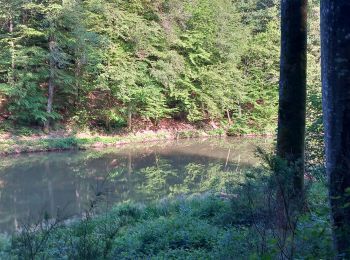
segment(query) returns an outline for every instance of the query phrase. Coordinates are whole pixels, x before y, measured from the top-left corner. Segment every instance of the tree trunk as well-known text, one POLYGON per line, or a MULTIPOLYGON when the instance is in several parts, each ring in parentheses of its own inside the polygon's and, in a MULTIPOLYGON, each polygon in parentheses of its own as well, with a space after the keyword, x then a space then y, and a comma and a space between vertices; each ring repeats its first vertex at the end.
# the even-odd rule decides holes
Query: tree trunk
POLYGON ((128 115, 127 122, 129 132, 131 129, 132 131, 132 107, 131 103, 128 104, 127 115, 128 113, 127 117, 128 115))
POLYGON ((242 107, 240 102, 239 101, 238 108, 238 117, 241 118, 242 118, 242 107))
MULTIPOLYGON (((47 108, 47 112, 49 116, 52 112, 53 101, 55 86, 54 82, 56 65, 55 62, 55 56, 54 58, 56 47, 56 41, 54 36, 51 36, 49 40, 49 46, 50 58, 49 63, 50 69, 50 73, 48 85, 48 93, 47 108)), ((50 115, 45 122, 44 127, 45 131, 49 131, 50 127, 50 115)))
POLYGON ((77 51, 76 55, 77 57, 75 60, 75 71, 76 89, 76 95, 74 105, 75 107, 79 107, 81 102, 80 97, 81 99, 81 93, 83 72, 83 68, 86 62, 86 58, 85 55, 80 53, 80 51, 77 51))
POLYGON ((82 63, 81 58, 76 58, 75 65, 75 72, 76 90, 76 95, 74 105, 75 109, 78 105, 79 104, 80 106, 80 97, 81 81, 82 67, 82 63))
POLYGON ((305 131, 306 103, 306 77, 307 55, 307 0, 282 0, 281 5, 281 50, 280 73, 279 110, 278 126, 277 149, 277 155, 289 163, 297 166, 293 177, 292 186, 293 191, 298 197, 303 190, 304 180, 304 163, 305 131))
POLYGON ((13 20, 12 16, 10 16, 9 21, 9 33, 11 38, 10 41, 11 60, 11 72, 9 76, 9 82, 11 86, 14 86, 15 82, 15 77, 14 73, 15 67, 15 45, 13 35, 14 26, 13 24, 13 20))
POLYGON ((350 4, 349 0, 321 0, 321 31, 322 65, 323 105, 325 133, 326 159, 326 169, 329 181, 329 193, 332 215, 334 242, 337 255, 337 259, 350 259, 350 90, 350 4))
POLYGON ((232 125, 232 121, 229 109, 226 109, 226 112, 228 120, 229 125, 232 125))

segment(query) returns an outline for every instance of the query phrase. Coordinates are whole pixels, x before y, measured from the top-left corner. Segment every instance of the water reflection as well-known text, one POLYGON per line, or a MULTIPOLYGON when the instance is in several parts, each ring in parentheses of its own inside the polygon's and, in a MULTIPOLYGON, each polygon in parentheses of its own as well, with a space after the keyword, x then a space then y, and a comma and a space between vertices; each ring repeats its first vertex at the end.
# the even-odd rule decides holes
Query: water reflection
POLYGON ((97 196, 102 196, 111 204, 128 200, 130 201, 143 202, 161 198, 165 196, 204 191, 219 187, 224 188, 226 182, 240 179, 236 178, 242 170, 258 163, 258 159, 254 155, 255 145, 267 145, 271 141, 252 139, 247 140, 235 139, 210 139, 206 140, 189 140, 124 146, 117 148, 103 150, 31 154, 3 158, 0 167, 0 232, 12 233, 20 228, 21 224, 35 221, 46 215, 54 216, 59 211, 68 217, 82 213, 97 196))

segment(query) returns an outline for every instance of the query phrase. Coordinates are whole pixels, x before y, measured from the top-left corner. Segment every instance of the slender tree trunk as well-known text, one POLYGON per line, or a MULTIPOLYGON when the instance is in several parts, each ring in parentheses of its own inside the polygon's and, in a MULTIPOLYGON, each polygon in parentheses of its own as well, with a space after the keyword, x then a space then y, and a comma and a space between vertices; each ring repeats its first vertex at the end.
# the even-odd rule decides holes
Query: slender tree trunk
POLYGON ((321 34, 322 56, 322 69, 323 103, 325 134, 326 158, 326 169, 329 181, 329 194, 332 214, 334 241, 335 247, 337 254, 337 259, 350 259, 350 0, 321 0, 321 34))
POLYGON ((80 106, 81 100, 80 102, 81 94, 81 88, 83 72, 83 68, 86 62, 86 59, 84 54, 80 54, 80 51, 77 51, 76 56, 77 54, 77 57, 75 61, 75 71, 76 89, 76 96, 74 104, 75 102, 75 107, 80 106))
POLYGON ((226 109, 227 118, 228 118, 229 125, 232 125, 232 121, 229 109, 226 109))
POLYGON ((128 117, 127 121, 128 129, 131 130, 132 128, 132 106, 130 102, 128 105, 127 114, 128 112, 128 117))
POLYGON ((11 60, 11 71, 9 79, 10 84, 12 87, 15 83, 15 77, 14 73, 15 69, 15 45, 13 35, 14 27, 13 20, 12 16, 10 16, 9 21, 9 33, 11 38, 10 41, 11 60))
MULTIPOLYGON (((50 115, 52 112, 53 101, 54 95, 55 86, 54 82, 55 78, 55 71, 56 67, 55 62, 55 56, 54 58, 56 46, 56 41, 54 36, 51 36, 49 40, 49 46, 50 58, 49 63, 50 69, 50 73, 48 85, 48 92, 47 109, 47 113, 50 115)), ((45 122, 44 127, 45 131, 49 131, 50 125, 50 118, 48 118, 45 122)))
POLYGON ((294 191, 298 197, 303 190, 304 176, 305 119, 306 115, 306 77, 307 55, 307 0, 282 0, 281 5, 281 17, 282 21, 281 28, 281 44, 280 79, 279 108, 277 148, 277 155, 283 159, 294 165, 298 165, 298 170, 294 173, 292 186, 294 191))
POLYGON ((77 58, 75 64, 75 71, 76 89, 76 96, 74 104, 74 105, 76 108, 79 103, 80 105, 80 97, 81 81, 82 63, 81 58, 77 58))
POLYGON ((242 116, 242 107, 240 102, 239 101, 238 108, 238 117, 241 118, 242 116))

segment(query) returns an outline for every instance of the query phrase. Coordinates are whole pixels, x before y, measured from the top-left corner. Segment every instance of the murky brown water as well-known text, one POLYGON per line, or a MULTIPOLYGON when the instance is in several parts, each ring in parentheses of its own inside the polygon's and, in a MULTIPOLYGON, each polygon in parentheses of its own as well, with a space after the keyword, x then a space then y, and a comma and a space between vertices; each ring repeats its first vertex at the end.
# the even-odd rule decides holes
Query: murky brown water
POLYGON ((45 215, 54 216, 59 212, 67 217, 77 215, 85 211, 96 198, 103 197, 105 202, 112 204, 125 201, 143 202, 185 193, 202 192, 209 189, 228 172, 239 172, 243 169, 257 165, 260 161, 253 155, 257 145, 262 146, 268 145, 272 141, 261 139, 205 139, 186 140, 144 144, 136 144, 103 150, 62 152, 30 154, 1 158, 0 167, 0 233, 12 233, 20 228, 22 224, 38 221, 45 215))

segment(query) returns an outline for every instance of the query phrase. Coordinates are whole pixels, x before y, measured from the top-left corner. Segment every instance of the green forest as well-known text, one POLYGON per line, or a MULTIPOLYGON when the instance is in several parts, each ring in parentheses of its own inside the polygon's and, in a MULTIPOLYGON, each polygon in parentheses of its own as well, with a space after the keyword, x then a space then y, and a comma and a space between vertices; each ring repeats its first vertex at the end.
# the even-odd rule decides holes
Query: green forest
POLYGON ((350 259, 350 15, 350 2, 346 0, 43 0, 0 0, 0 259, 302 259, 350 259), (58 197, 68 206, 70 193, 80 211, 64 216, 58 197), (43 208, 39 219, 34 219, 30 212, 43 208), (48 197, 50 208, 40 204, 48 197), (110 202, 109 194, 118 197, 110 202))
MULTIPOLYGON (((240 1, 221 0, 175 1, 120 0, 108 1, 101 0, 78 1, 74 0, 54 1, 36 1, 6 0, 1 2, 1 23, 0 106, 2 127, 3 131, 20 126, 53 128, 74 127, 111 131, 148 122, 156 126, 163 118, 195 124, 215 121, 233 134, 260 133, 273 133, 277 117, 279 58, 279 2, 274 0, 262 1, 258 0, 240 1)), ((318 14, 318 5, 316 0, 310 8, 316 18, 314 26, 310 23, 310 87, 315 94, 312 104, 313 109, 317 109, 317 95, 319 91, 319 47, 317 22, 318 14)))

